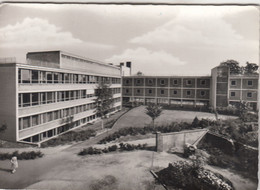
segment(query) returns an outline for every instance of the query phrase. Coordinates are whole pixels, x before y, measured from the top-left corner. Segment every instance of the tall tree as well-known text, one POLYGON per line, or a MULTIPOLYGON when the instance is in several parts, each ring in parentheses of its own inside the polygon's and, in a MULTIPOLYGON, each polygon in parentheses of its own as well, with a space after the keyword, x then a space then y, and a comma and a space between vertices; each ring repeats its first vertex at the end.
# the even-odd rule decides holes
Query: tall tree
POLYGON ((248 102, 244 101, 241 101, 236 104, 236 108, 238 109, 239 117, 242 121, 246 121, 245 120, 246 115, 250 109, 248 102))
POLYGON ((257 64, 253 63, 251 63, 247 62, 245 68, 244 66, 244 70, 245 74, 252 74, 256 73, 259 67, 257 64))
POLYGON ((152 118, 153 127, 154 129, 154 120, 161 115, 162 110, 160 106, 156 104, 150 103, 152 104, 148 104, 148 106, 146 108, 146 114, 152 118))
POLYGON ((113 97, 112 90, 113 89, 109 88, 109 85, 103 81, 100 81, 95 92, 96 100, 95 98, 96 107, 96 111, 97 115, 101 117, 102 125, 102 130, 104 127, 104 121, 103 121, 105 117, 109 112, 113 105, 113 97))
POLYGON ((242 73, 242 69, 239 65, 239 62, 238 62, 234 60, 228 60, 219 64, 221 65, 219 66, 228 66, 230 69, 230 74, 240 74, 242 73))

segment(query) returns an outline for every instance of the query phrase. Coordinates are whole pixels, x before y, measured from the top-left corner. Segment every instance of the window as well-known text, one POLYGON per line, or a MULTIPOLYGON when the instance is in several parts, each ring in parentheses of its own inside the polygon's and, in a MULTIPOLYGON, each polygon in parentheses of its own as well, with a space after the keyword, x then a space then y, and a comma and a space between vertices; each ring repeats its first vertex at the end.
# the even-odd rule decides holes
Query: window
POLYGON ((205 85, 206 83, 206 81, 205 80, 201 80, 200 83, 201 85, 205 85))
POLYGON ((177 95, 177 90, 174 90, 173 93, 175 95, 177 95))
POLYGON ((163 90, 162 89, 160 93, 162 94, 165 94, 165 91, 163 90))
POLYGON ((201 96, 205 96, 205 91, 201 91, 200 94, 201 96))
POLYGON ((32 105, 35 106, 33 105, 38 105, 39 103, 39 94, 37 93, 32 93, 32 105))
POLYGON ((52 83, 53 81, 53 73, 51 72, 46 72, 47 79, 47 83, 52 83))
POLYGON ((237 94, 235 92, 231 92, 231 97, 233 97, 237 94))
POLYGON ((152 85, 153 84, 153 80, 151 79, 149 79, 148 82, 148 84, 152 85))
POLYGON ((52 121, 53 120, 53 116, 52 112, 48 112, 47 115, 47 122, 52 121))
POLYGON ((173 82, 174 85, 177 85, 178 84, 178 80, 176 79, 174 79, 173 82))
POLYGON ((137 93, 140 93, 141 92, 140 89, 137 89, 137 93))
POLYGON ((252 86, 253 85, 253 81, 249 80, 248 81, 248 86, 252 86))
POLYGON ((69 78, 69 74, 68 73, 64 73, 64 77, 65 83, 69 83, 70 82, 69 78))
POLYGON ((140 84, 141 82, 140 78, 139 80, 138 78, 136 81, 137 84, 140 84))
POLYGON ((46 72, 44 71, 40 71, 40 82, 42 83, 46 83, 46 72))
POLYGON ((77 74, 74 74, 73 77, 74 81, 73 79, 74 83, 78 83, 79 82, 78 78, 79 79, 77 74))
POLYGON ((31 71, 32 75, 32 83, 38 83, 39 81, 39 71, 35 70, 33 70, 31 71))
POLYGON ((39 124, 39 115, 36 115, 32 116, 32 126, 40 125, 39 124))
POLYGON ((191 85, 191 80, 187 80, 186 83, 186 85, 191 85))
POLYGON ((161 82, 160 83, 161 85, 165 85, 165 80, 163 79, 159 81, 161 82))
POLYGON ((23 129, 22 122, 22 118, 19 118, 19 130, 22 130, 23 129))
POLYGON ((22 82, 21 79, 21 69, 19 69, 18 72, 18 82, 21 83, 22 82))
POLYGON ((70 100, 74 100, 75 98, 74 91, 70 91, 70 100))
POLYGON ((252 96, 252 92, 248 92, 247 95, 248 98, 251 98, 252 96))
POLYGON ((148 94, 152 94, 152 90, 150 88, 148 92, 150 93, 148 94))
POLYGON ((61 118, 60 117, 60 110, 56 110, 58 111, 54 111, 54 120, 61 118))
POLYGON ((187 90, 189 91, 186 91, 186 95, 189 96, 191 95, 191 91, 187 90))
POLYGON ((53 99, 53 92, 47 92, 47 103, 51 103, 54 102, 53 99))
POLYGON ((85 90, 81 90, 81 98, 86 98, 87 91, 85 90))
POLYGON ((30 93, 24 93, 22 96, 23 103, 23 107, 26 107, 31 105, 30 102, 31 102, 30 99, 30 93))
POLYGON ((126 89, 126 93, 129 93, 129 89, 126 89))
POLYGON ((30 83, 30 70, 21 69, 21 75, 22 83, 30 83))
POLYGON ((54 73, 53 75, 54 79, 54 83, 59 83, 59 74, 58 73, 54 73))
POLYGON ((236 81, 231 81, 231 86, 236 86, 236 81))
POLYGON ((31 127, 30 117, 24 117, 23 120, 23 129, 31 127))

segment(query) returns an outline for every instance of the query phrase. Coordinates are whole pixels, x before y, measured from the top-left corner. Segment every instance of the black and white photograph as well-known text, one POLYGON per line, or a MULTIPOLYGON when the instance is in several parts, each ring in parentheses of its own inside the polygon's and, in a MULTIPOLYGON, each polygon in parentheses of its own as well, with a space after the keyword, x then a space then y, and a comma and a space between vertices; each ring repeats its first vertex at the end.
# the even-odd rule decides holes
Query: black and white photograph
POLYGON ((259 82, 260 12, 259 4, 250 3, 238 4, 190 4, 137 1, 95 3, 73 2, 11 2, 0 3, 0 189, 60 190, 258 190, 258 154, 259 82))

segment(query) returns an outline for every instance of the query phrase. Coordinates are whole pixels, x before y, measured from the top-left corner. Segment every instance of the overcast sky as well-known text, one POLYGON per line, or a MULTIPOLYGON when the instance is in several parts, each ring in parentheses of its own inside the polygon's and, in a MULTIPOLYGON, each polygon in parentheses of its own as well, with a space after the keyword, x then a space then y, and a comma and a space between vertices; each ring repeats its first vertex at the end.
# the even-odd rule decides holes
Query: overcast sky
POLYGON ((116 5, 50 5, 22 4, 20 5, 6 5, 0 7, 0 57, 16 57, 19 62, 25 62, 25 56, 27 52, 34 51, 61 50, 85 57, 109 63, 119 64, 121 62, 132 61, 133 73, 140 71, 147 75, 210 75, 210 69, 216 66, 221 62, 230 59, 236 60, 243 66, 247 61, 259 63, 259 9, 253 6, 188 6, 116 5))

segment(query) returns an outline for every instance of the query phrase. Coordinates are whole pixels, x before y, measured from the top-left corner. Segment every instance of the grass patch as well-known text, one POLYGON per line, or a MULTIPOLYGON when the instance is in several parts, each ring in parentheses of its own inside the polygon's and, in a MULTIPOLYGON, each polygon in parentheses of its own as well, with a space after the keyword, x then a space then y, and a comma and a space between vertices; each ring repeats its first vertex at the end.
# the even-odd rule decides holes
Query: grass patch
POLYGON ((118 189, 118 182, 117 178, 111 175, 106 175, 103 179, 99 180, 96 180, 92 182, 92 185, 91 183, 89 187, 90 189, 91 190, 114 190, 118 189))

